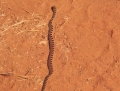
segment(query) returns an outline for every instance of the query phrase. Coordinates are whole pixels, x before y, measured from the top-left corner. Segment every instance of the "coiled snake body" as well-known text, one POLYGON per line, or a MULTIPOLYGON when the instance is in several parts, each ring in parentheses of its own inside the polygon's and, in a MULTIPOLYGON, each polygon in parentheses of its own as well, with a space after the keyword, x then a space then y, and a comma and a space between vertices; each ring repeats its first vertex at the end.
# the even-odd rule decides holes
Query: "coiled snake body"
POLYGON ((52 7, 51 8, 53 12, 52 18, 50 20, 48 24, 49 29, 48 34, 49 48, 49 54, 47 62, 47 66, 49 71, 48 75, 45 77, 41 91, 44 91, 45 89, 46 84, 48 79, 51 75, 53 72, 52 61, 54 50, 54 41, 52 35, 53 29, 52 22, 55 17, 56 13, 56 7, 54 6, 52 7))

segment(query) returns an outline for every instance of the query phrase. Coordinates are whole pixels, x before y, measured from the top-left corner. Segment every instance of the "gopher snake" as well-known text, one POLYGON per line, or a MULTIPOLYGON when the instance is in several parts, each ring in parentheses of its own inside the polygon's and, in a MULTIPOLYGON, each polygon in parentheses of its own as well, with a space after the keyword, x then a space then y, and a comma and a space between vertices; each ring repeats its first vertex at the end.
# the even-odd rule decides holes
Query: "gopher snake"
POLYGON ((49 48, 49 53, 47 62, 47 66, 49 71, 48 75, 45 77, 41 91, 44 91, 45 89, 46 84, 48 79, 51 75, 53 72, 52 61, 54 50, 54 41, 52 36, 53 30, 52 22, 55 17, 56 13, 56 7, 54 6, 52 7, 51 7, 53 14, 48 24, 49 29, 48 34, 49 48))

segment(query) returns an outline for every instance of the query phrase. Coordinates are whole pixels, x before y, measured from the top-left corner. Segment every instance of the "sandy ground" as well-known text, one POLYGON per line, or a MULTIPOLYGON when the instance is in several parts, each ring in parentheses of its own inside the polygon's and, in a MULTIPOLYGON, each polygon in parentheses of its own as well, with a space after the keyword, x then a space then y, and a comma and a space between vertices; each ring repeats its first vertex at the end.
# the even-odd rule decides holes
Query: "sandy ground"
POLYGON ((55 48, 53 62, 53 73, 49 79, 47 83, 45 91, 120 91, 120 0, 0 0, 0 75, 0 91, 41 91, 42 86, 44 78, 48 73, 47 64, 47 59, 49 51, 48 38, 47 40, 48 30, 48 23, 52 15, 51 7, 56 5, 57 9, 57 13, 53 23, 54 29, 54 33, 53 35, 55 44, 55 48))

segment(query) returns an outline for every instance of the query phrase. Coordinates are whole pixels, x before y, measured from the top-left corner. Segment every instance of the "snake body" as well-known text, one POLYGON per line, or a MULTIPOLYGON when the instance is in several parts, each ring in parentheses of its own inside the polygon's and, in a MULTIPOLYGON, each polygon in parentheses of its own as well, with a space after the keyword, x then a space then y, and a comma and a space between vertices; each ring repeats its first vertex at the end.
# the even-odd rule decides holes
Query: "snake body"
POLYGON ((48 24, 49 29, 48 34, 49 48, 49 53, 47 61, 47 65, 49 72, 47 76, 45 77, 41 91, 44 91, 45 89, 48 78, 50 77, 53 72, 52 61, 54 50, 54 41, 52 36, 53 30, 52 22, 55 17, 56 13, 56 7, 54 6, 52 7, 51 7, 53 14, 48 24))

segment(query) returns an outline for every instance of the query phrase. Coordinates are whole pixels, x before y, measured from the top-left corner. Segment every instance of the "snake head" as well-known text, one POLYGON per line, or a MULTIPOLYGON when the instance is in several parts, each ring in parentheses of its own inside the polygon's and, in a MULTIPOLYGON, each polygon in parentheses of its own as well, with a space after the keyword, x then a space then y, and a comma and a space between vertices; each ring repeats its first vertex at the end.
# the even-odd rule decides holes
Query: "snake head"
POLYGON ((55 11, 56 7, 54 6, 51 7, 52 11, 55 11))

